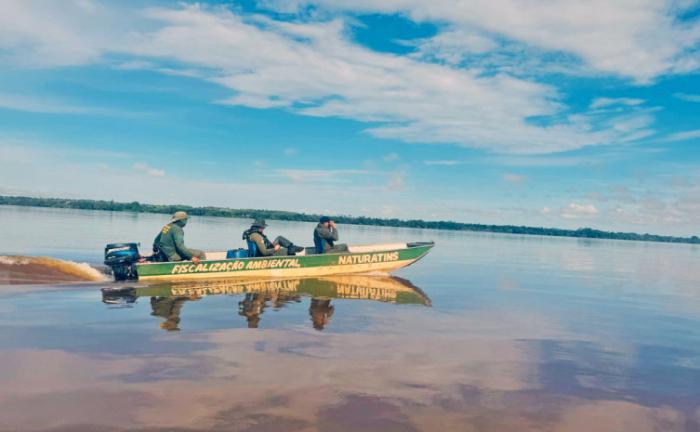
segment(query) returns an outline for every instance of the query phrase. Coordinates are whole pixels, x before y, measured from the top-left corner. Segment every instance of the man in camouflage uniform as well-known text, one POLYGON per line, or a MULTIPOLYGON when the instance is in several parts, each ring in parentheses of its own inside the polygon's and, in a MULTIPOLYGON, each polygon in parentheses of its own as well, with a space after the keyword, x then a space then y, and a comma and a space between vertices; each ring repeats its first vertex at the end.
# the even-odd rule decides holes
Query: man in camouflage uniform
POLYGON ((304 250, 304 248, 295 245, 283 236, 278 236, 273 243, 265 236, 264 231, 267 225, 264 219, 256 219, 248 230, 244 231, 243 235, 243 239, 254 243, 256 247, 258 257, 265 256, 282 256, 293 255, 304 250))
POLYGON ((206 259, 204 252, 200 250, 187 248, 184 243, 184 227, 188 220, 188 216, 186 212, 182 211, 178 211, 173 216, 168 224, 163 227, 161 231, 154 240, 153 247, 154 254, 157 254, 157 261, 177 261, 190 260, 197 264, 201 259, 206 259))
POLYGON ((337 253, 348 252, 348 246, 345 244, 338 244, 334 243, 340 238, 335 223, 329 216, 322 216, 319 221, 319 223, 314 231, 314 244, 321 243, 323 247, 323 254, 332 253, 337 253))

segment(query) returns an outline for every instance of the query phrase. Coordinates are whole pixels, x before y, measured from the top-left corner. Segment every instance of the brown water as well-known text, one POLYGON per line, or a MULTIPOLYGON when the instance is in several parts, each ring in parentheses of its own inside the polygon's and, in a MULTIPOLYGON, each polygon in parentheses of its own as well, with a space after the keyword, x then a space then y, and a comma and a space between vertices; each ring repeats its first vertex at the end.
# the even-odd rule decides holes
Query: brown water
POLYGON ((105 281, 110 278, 105 274, 107 270, 100 271, 86 263, 80 263, 47 257, 21 256, 10 256, 2 255, 0 259, 0 285, 47 284, 92 281, 105 281))
MULTIPOLYGON (((182 284, 124 284, 135 289, 122 296, 103 295, 100 289, 114 283, 0 287, 0 431, 105 431, 128 430, 159 431, 416 431, 700 431, 700 249, 691 246, 492 235, 340 226, 344 242, 436 240, 437 246, 423 261, 398 273, 399 279, 356 277, 245 283, 222 281, 182 284)), ((0 254, 49 256, 98 263, 104 242, 135 240, 147 243, 163 222, 161 216, 8 208, 0 208, 6 232, 0 235, 0 254)), ((186 230, 187 242, 196 247, 237 247, 244 221, 195 218, 186 230)), ((270 231, 303 243, 312 225, 273 222, 270 231)))

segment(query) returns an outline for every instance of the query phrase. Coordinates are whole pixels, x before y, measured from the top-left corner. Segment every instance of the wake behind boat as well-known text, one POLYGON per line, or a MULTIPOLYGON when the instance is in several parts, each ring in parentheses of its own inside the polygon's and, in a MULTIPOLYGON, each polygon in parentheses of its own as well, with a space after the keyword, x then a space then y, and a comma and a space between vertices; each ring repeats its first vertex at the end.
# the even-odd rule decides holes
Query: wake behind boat
POLYGON ((400 243, 348 246, 348 253, 318 254, 313 253, 314 248, 306 248, 298 254, 291 256, 247 257, 245 250, 205 252, 206 258, 198 263, 190 261, 164 262, 150 262, 139 255, 137 243, 110 244, 105 247, 105 264, 111 267, 116 280, 178 280, 216 278, 291 278, 351 274, 389 273, 412 264, 426 255, 435 244, 431 242, 415 242, 413 243, 400 243))

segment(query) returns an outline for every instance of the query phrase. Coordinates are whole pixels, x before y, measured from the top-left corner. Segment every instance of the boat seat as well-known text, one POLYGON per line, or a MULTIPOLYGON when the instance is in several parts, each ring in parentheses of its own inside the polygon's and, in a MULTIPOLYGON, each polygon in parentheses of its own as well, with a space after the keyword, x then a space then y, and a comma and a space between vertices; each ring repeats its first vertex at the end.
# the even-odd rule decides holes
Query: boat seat
POLYGON ((222 260, 226 259, 227 252, 225 251, 221 252, 217 251, 213 252, 205 252, 206 261, 207 260, 222 260))
POLYGON ((408 245, 405 243, 387 243, 385 244, 361 245, 350 245, 348 248, 350 253, 365 253, 378 252, 388 250, 405 249, 408 245))
POLYGON ((257 257, 258 255, 258 250, 257 246, 254 241, 248 240, 247 241, 248 253, 249 257, 257 257))

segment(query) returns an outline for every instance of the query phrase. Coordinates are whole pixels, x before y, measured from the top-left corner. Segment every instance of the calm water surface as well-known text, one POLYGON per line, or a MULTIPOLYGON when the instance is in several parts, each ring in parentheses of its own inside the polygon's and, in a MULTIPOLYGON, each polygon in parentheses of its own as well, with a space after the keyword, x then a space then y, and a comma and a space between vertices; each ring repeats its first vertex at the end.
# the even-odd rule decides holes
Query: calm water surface
MULTIPOLYGON (((700 422, 700 249, 691 246, 340 226, 342 240, 352 243, 436 240, 437 246, 424 260, 397 273, 400 278, 344 277, 249 285, 223 281, 174 285, 131 284, 136 294, 126 299, 103 298, 99 288, 106 284, 82 284, 44 288, 0 286, 0 431, 88 431, 144 430, 211 431, 698 431, 700 422)), ((167 216, 0 207, 0 254, 44 255, 99 264, 104 244, 110 241, 139 241, 148 246, 167 216)), ((239 235, 249 221, 194 217, 186 229, 186 241, 193 247, 224 249, 243 246, 239 235)), ((300 243, 310 243, 313 224, 271 221, 270 235, 283 234, 300 243)))

